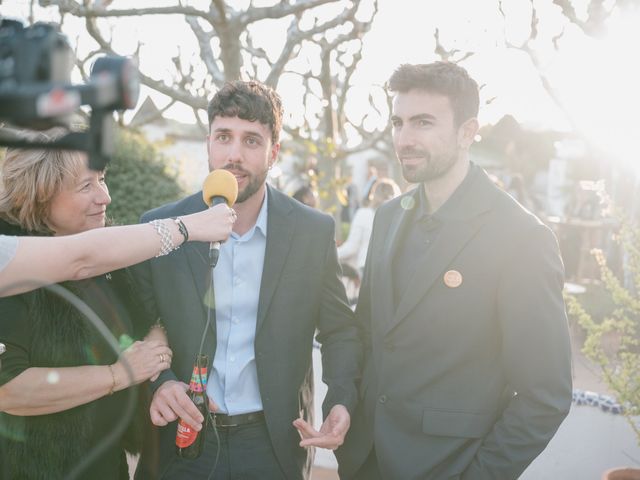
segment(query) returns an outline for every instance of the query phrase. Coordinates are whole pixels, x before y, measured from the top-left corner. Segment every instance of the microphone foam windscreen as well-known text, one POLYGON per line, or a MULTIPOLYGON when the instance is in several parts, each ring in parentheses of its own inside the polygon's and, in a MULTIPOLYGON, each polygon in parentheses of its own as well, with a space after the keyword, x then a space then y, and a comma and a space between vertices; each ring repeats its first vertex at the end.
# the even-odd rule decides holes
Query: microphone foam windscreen
POLYGON ((231 206, 235 203, 238 193, 238 185, 235 176, 227 170, 217 169, 208 174, 203 183, 203 198, 206 204, 210 206, 212 205, 212 199, 215 197, 224 197, 226 200, 228 205, 231 206))

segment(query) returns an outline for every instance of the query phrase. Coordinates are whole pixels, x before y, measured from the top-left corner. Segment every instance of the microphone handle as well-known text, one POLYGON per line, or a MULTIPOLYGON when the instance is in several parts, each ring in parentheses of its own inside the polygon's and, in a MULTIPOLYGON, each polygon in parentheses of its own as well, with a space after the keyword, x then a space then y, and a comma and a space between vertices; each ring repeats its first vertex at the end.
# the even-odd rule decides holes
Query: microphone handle
POLYGON ((221 244, 219 241, 215 241, 210 243, 209 256, 210 264, 211 268, 214 268, 217 264, 217 263, 219 256, 221 244))
MULTIPOLYGON (((214 268, 217 264, 220 252, 221 242, 217 241, 210 243, 209 255, 210 265, 211 268, 214 268)), ((223 196, 216 195, 211 198, 211 207, 215 206, 222 203, 227 203, 227 199, 223 196)))

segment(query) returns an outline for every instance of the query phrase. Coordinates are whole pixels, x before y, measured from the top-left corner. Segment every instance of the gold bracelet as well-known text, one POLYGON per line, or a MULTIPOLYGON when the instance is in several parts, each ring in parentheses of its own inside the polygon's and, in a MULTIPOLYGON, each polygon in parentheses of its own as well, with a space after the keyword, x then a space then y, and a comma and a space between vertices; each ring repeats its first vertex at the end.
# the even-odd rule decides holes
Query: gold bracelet
POLYGON ((111 374, 112 380, 112 384, 108 393, 110 395, 112 395, 114 393, 116 385, 116 381, 114 372, 113 371, 112 365, 107 365, 108 368, 111 374))

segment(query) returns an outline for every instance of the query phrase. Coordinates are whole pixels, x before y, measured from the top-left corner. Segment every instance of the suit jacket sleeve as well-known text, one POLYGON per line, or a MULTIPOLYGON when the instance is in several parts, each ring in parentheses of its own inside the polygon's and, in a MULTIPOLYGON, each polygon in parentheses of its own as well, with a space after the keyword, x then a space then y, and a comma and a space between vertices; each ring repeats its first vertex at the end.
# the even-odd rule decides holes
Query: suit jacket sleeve
POLYGON ((317 321, 318 339, 322 346, 323 380, 328 386, 327 394, 323 403, 323 410, 325 417, 332 407, 337 404, 344 405, 352 415, 357 399, 357 389, 356 385, 360 377, 361 363, 361 347, 354 321, 353 313, 348 304, 344 287, 340 279, 340 268, 338 264, 333 224, 332 220, 332 227, 326 239, 326 259, 323 271, 322 297, 317 321))
MULTIPOLYGON (((138 302, 141 306, 145 314, 152 324, 157 322, 162 323, 156 304, 151 269, 152 259, 130 267, 129 270, 134 281, 135 289, 135 294, 138 298, 138 302)), ((177 380, 176 376, 170 368, 161 372, 158 378, 150 383, 153 393, 160 385, 169 380, 177 380)), ((144 214, 141 219, 141 222, 147 222, 155 218, 163 218, 156 215, 144 214)))
POLYGON ((563 268, 556 239, 547 227, 538 224, 531 229, 527 229, 519 242, 515 242, 498 287, 497 298, 504 370, 508 381, 516 393, 508 402, 500 417, 484 440, 474 459, 462 476, 464 480, 516 479, 545 447, 569 411, 572 391, 568 329, 562 292, 563 284, 563 268))

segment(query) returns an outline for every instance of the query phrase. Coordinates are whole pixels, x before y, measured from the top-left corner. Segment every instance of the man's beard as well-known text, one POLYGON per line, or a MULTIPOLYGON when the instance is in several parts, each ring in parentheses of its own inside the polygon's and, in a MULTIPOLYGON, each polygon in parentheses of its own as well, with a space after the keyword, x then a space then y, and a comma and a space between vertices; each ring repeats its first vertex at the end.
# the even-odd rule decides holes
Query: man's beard
POLYGON ((401 161, 403 177, 410 183, 418 183, 430 181, 437 179, 445 175, 454 166, 458 159, 458 153, 453 149, 434 157, 429 152, 422 150, 404 149, 399 156, 401 157, 405 155, 409 156, 421 156, 423 159, 423 164, 407 166, 401 161))
POLYGON ((228 165, 223 168, 230 170, 233 170, 247 175, 248 182, 243 190, 239 191, 236 203, 241 203, 247 200, 257 192, 266 181, 266 178, 268 174, 268 168, 262 172, 257 174, 253 174, 242 168, 237 166, 228 165))

